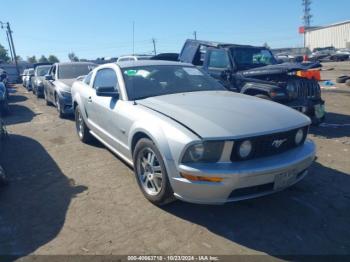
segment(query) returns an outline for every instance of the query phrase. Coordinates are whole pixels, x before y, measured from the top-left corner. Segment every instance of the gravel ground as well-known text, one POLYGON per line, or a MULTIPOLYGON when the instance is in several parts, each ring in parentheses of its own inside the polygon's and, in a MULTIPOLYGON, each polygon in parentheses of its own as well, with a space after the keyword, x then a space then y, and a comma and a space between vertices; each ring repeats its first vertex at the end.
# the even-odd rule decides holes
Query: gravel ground
MULTIPOLYGON (((12 114, 5 119, 10 136, 2 145, 0 159, 9 176, 10 186, 0 189, 0 254, 16 254, 23 256, 30 254, 84 254, 97 254, 101 255, 116 254, 265 254, 275 257, 297 254, 350 254, 350 88, 342 85, 335 89, 325 90, 323 96, 326 101, 328 113, 326 125, 322 127, 312 128, 310 137, 318 144, 318 160, 311 168, 309 176, 293 187, 280 193, 257 199, 219 206, 194 205, 178 201, 160 209, 146 201, 137 186, 132 170, 114 155, 99 143, 88 145, 80 143, 76 135, 74 121, 70 119, 59 119, 55 108, 46 106, 43 100, 39 100, 18 85, 15 93, 11 95, 11 106, 12 114)), ((350 63, 325 63, 325 68, 335 67, 334 71, 323 71, 323 79, 332 79, 341 74, 350 72, 350 63)))

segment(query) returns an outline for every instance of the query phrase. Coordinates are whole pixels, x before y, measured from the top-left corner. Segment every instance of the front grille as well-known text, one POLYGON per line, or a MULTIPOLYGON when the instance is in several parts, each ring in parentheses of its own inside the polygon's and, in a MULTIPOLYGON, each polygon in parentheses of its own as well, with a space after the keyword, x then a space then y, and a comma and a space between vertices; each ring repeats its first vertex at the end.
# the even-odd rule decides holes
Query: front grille
POLYGON ((307 79, 300 78, 292 80, 292 84, 296 87, 297 91, 298 97, 299 98, 315 99, 320 98, 321 94, 321 90, 319 85, 317 81, 307 79))
MULTIPOLYGON (((299 129, 295 129, 289 131, 266 135, 257 137, 247 138, 237 141, 235 141, 233 149, 231 155, 231 161, 235 162, 238 161, 253 159, 259 158, 266 157, 282 153, 297 147, 295 143, 295 135, 299 129), (245 140, 249 140, 252 142, 253 148, 252 152, 248 158, 244 159, 240 159, 238 152, 240 144, 245 140), (278 142, 275 141, 283 141, 280 146, 277 146, 278 142)), ((304 137, 302 142, 300 145, 305 141, 308 131, 308 127, 304 127, 304 137)))

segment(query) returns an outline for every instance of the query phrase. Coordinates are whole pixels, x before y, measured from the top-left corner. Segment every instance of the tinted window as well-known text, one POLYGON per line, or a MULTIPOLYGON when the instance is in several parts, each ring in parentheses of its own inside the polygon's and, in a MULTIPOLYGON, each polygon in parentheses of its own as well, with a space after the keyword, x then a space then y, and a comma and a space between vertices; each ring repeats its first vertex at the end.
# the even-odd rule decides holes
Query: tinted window
POLYGON ((149 66, 126 68, 122 69, 129 100, 135 100, 150 97, 170 94, 200 91, 226 90, 223 86, 202 71, 194 67, 174 66, 166 65, 158 66, 149 66))
POLYGON ((61 79, 72 79, 76 78, 80 76, 87 75, 95 66, 92 64, 67 64, 65 65, 59 65, 58 70, 58 78, 61 79))
POLYGON ((93 87, 95 88, 98 87, 112 87, 112 86, 116 88, 117 86, 117 77, 115 72, 113 69, 105 68, 107 69, 102 69, 98 71, 95 78, 93 87))
POLYGON ((209 61, 209 68, 212 68, 217 69, 215 68, 221 69, 225 69, 229 68, 229 58, 227 53, 223 50, 213 50, 212 52, 211 50, 209 61))

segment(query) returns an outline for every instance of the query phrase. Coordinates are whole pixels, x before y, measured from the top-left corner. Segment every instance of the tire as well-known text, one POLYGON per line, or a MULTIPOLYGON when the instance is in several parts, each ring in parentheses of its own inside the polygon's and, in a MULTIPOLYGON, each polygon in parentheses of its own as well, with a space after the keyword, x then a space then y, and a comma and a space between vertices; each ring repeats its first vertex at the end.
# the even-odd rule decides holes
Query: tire
POLYGON ((262 94, 259 94, 255 95, 255 97, 267 100, 272 101, 272 100, 269 96, 262 94))
POLYGON ((174 201, 175 199, 173 191, 171 187, 166 169, 162 156, 155 144, 149 139, 145 138, 141 138, 137 143, 133 152, 134 172, 137 182, 140 188, 146 199, 157 206, 161 206, 169 203, 174 201))
POLYGON ((39 93, 37 89, 36 88, 35 94, 37 98, 40 98, 41 96, 39 93))
POLYGON ((61 106, 58 95, 56 93, 55 98, 55 104, 58 114, 60 118, 64 118, 65 116, 65 115, 62 111, 61 106))
POLYGON ((345 83, 349 78, 350 80, 350 77, 348 76, 341 76, 336 78, 336 83, 345 83))
POLYGON ((347 86, 350 86, 350 79, 347 79, 349 80, 345 80, 347 81, 345 82, 347 86))
POLYGON ((52 104, 48 99, 47 95, 44 89, 44 96, 45 102, 47 106, 51 106, 52 104))
POLYGON ((82 142, 87 144, 93 140, 93 136, 90 134, 90 130, 89 129, 86 125, 81 113, 79 106, 76 106, 75 111, 75 121, 77 133, 79 138, 82 142))

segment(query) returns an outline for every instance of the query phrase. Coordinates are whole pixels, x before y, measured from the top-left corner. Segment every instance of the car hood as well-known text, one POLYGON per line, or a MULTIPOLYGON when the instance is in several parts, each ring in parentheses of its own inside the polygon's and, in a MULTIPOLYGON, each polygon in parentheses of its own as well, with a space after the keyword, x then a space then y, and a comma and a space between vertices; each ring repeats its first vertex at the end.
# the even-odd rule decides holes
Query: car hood
POLYGON ((309 63, 291 63, 287 62, 287 63, 278 64, 265 66, 242 71, 240 73, 246 77, 250 77, 266 75, 280 74, 284 74, 301 70, 305 71, 310 69, 319 68, 322 66, 319 62, 309 63))
POLYGON ((62 90, 67 92, 71 92, 71 88, 73 84, 76 79, 60 79, 56 81, 56 86, 62 90))
POLYGON ((269 101, 253 97, 226 91, 205 91, 201 92, 197 92, 174 94, 149 98, 136 101, 139 105, 144 106, 167 116, 187 127, 202 138, 237 138, 260 135, 288 130, 310 124, 310 119, 304 115, 291 108, 269 101))

